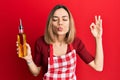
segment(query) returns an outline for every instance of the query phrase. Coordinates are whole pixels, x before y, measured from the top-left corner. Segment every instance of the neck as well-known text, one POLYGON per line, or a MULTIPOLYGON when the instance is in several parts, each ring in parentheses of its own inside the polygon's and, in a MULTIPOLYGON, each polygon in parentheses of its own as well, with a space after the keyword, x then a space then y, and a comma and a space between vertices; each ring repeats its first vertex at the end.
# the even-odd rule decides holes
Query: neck
POLYGON ((59 35, 61 36, 57 36, 57 41, 60 42, 64 42, 65 38, 65 35, 59 35))
POLYGON ((60 46, 64 44, 65 44, 65 40, 64 42, 65 36, 57 36, 56 39, 55 45, 56 44, 60 46))

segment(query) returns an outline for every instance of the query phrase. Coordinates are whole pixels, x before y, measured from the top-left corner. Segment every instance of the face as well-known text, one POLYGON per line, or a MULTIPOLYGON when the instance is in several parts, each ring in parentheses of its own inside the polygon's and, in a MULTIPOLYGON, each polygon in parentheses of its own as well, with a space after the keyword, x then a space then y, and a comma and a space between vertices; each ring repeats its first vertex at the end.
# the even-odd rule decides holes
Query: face
POLYGON ((61 9, 56 10, 52 18, 52 24, 54 33, 58 35, 58 36, 62 35, 66 35, 66 34, 69 30, 69 16, 67 12, 67 10, 66 12, 63 8, 59 8, 61 9))

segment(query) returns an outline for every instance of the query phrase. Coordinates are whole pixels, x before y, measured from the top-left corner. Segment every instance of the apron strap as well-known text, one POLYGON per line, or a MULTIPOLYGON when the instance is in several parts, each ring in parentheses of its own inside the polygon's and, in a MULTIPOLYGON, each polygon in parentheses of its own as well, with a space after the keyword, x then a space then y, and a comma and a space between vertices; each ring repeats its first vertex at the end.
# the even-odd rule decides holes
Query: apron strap
POLYGON ((72 52, 73 48, 72 44, 69 44, 70 49, 72 52))
POLYGON ((53 47, 51 43, 50 45, 50 65, 54 64, 53 63, 53 47))

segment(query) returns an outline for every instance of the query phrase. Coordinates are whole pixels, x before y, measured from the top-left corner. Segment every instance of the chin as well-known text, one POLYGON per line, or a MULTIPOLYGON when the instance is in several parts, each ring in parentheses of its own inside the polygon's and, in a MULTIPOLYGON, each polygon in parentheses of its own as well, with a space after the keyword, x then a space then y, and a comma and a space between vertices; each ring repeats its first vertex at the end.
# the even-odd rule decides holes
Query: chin
POLYGON ((57 33, 58 36, 65 36, 67 34, 65 33, 57 33))

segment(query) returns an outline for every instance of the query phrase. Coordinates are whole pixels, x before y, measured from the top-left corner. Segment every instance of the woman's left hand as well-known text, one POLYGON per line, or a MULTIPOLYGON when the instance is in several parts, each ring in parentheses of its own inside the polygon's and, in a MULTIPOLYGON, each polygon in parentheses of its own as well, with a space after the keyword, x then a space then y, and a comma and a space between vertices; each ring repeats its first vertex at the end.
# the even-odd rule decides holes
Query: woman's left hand
POLYGON ((90 27, 92 35, 97 39, 97 38, 101 38, 102 36, 102 31, 103 33, 102 28, 102 20, 100 16, 95 16, 95 24, 93 21, 90 26, 90 27))

